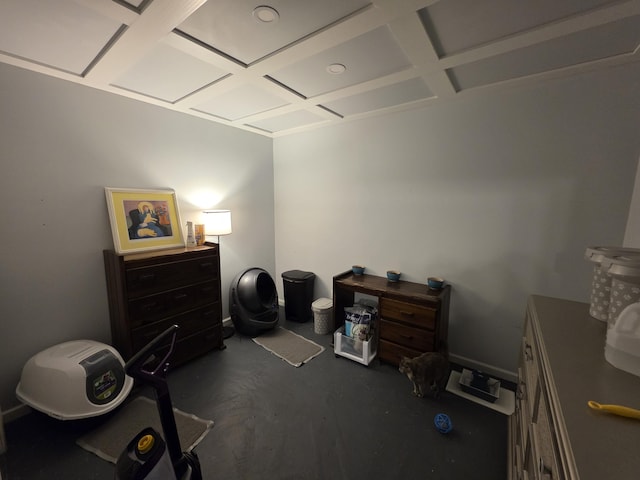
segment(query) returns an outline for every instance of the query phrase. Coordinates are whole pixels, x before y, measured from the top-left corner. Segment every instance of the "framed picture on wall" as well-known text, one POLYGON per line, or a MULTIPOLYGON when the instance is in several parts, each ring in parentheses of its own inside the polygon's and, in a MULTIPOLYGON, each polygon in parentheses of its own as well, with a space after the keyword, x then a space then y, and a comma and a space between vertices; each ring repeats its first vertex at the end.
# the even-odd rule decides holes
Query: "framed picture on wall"
POLYGON ((115 250, 119 254, 125 254, 179 247, 183 247, 185 244, 175 191, 171 190, 152 190, 117 188, 106 187, 105 191, 108 210, 115 250))

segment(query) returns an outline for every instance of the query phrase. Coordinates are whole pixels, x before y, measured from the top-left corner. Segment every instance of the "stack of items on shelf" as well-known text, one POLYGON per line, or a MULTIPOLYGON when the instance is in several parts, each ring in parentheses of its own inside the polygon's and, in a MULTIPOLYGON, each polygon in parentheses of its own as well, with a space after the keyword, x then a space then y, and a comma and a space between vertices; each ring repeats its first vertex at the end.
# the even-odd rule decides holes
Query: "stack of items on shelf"
POLYGON ((349 337, 354 338, 357 342, 368 341, 371 337, 374 330, 374 322, 377 315, 377 308, 363 304, 357 303, 351 307, 347 307, 344 309, 345 315, 345 334, 349 337))
POLYGON ((334 335, 334 350, 336 355, 340 355, 360 363, 367 365, 375 358, 376 354, 375 327, 378 313, 377 307, 363 302, 359 302, 350 307, 344 308, 345 324, 338 329, 334 335))

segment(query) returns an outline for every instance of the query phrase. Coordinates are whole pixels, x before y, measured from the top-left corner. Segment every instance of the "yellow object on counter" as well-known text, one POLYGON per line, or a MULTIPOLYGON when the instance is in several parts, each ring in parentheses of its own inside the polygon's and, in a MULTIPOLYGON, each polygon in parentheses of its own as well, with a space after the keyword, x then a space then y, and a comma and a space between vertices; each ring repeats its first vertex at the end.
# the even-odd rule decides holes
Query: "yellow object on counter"
POLYGON ((640 410, 634 409, 633 408, 616 405, 604 405, 594 401, 589 401, 588 406, 593 409, 617 415, 640 420, 640 410))

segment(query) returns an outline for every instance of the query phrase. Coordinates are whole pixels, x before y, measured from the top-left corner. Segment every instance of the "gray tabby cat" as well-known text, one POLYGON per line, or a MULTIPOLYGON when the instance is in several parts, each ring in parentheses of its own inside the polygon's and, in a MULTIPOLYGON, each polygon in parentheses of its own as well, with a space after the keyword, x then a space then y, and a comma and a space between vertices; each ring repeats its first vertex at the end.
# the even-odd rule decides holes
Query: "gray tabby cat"
POLYGON ((426 352, 415 358, 401 357, 399 368, 400 372, 406 374, 408 378, 412 381, 414 386, 413 392, 417 397, 422 397, 426 394, 428 390, 432 391, 434 398, 438 398, 440 391, 444 390, 449 377, 450 366, 446 353, 434 352, 426 352))

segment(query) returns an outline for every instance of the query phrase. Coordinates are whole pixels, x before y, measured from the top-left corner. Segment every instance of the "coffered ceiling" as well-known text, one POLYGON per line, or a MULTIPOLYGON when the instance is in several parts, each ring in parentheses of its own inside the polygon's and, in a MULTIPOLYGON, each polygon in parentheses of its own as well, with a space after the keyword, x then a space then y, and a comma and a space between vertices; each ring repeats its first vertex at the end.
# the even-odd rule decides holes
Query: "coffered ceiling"
POLYGON ((271 137, 399 110, 424 106, 493 89, 529 84, 640 60, 640 0, 223 0, 0 0, 0 61, 13 65, 271 137))

